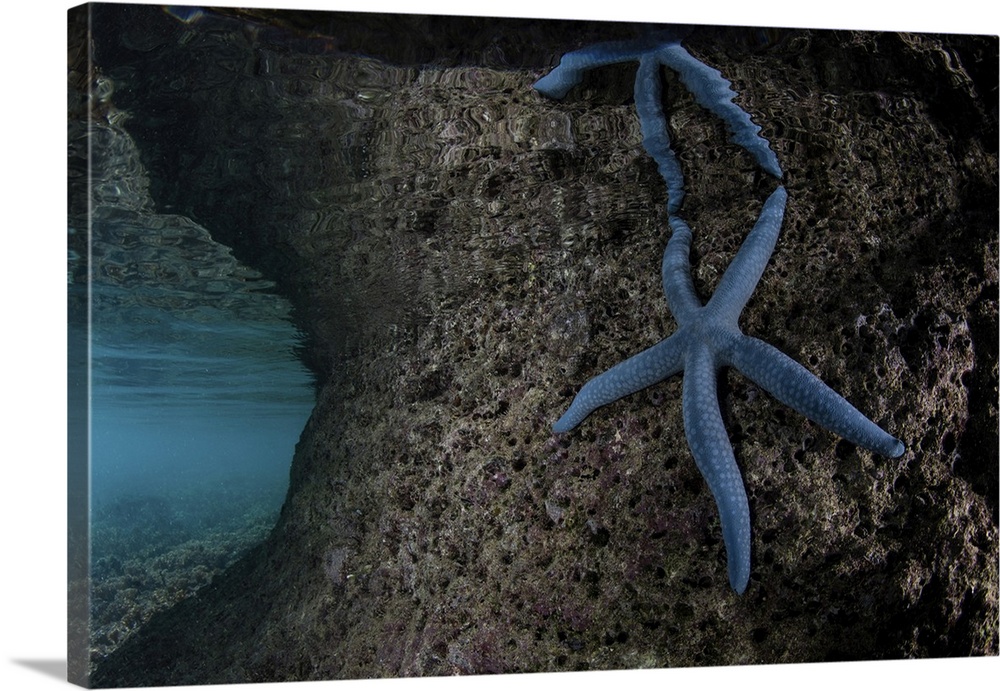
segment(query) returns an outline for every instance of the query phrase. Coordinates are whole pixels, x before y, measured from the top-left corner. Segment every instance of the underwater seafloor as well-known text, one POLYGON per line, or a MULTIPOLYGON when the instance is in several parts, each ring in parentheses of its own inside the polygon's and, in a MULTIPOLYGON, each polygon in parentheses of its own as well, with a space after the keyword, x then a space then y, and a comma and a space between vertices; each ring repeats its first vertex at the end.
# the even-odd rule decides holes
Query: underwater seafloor
MULTIPOLYGON (((176 16, 154 7, 97 5, 92 7, 95 74, 71 62, 71 85, 105 87, 92 105, 94 127, 135 142, 156 208, 194 219, 283 291, 310 340, 305 359, 322 383, 317 405, 296 449, 287 498, 268 537, 199 590, 156 615, 107 655, 95 655, 89 684, 123 686, 991 655, 998 653, 997 358, 997 37, 694 27, 684 45, 727 77, 779 156, 789 196, 782 237, 740 324, 799 360, 908 446, 893 461, 856 449, 785 408, 737 374, 723 378, 719 399, 751 503, 753 572, 743 597, 730 591, 716 508, 683 440, 678 377, 601 409, 572 433, 556 436, 550 429, 583 382, 674 330, 660 287, 660 260, 668 236, 664 186, 642 145, 632 102, 633 65, 594 70, 562 103, 542 99, 530 86, 569 50, 643 30, 627 24, 264 11, 176 16)), ((694 284, 708 297, 774 185, 668 72, 663 102, 688 187, 683 214, 693 230, 694 284)))
POLYGON ((233 496, 246 489, 238 486, 211 491, 121 497, 94 512, 92 535, 93 552, 91 590, 91 657, 95 660, 103 659, 148 622, 153 615, 193 595, 265 538, 278 516, 263 492, 251 490, 249 499, 233 496))

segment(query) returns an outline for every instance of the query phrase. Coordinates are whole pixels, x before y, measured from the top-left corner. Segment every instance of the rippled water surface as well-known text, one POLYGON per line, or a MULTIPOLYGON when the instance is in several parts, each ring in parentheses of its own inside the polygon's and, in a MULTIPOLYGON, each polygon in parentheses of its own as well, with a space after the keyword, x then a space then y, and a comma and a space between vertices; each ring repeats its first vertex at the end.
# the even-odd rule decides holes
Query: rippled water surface
MULTIPOLYGON (((181 216, 166 216, 123 208, 128 204, 115 203, 97 207, 91 228, 89 289, 91 398, 90 479, 91 649, 98 655, 113 649, 156 611, 196 591, 266 535, 284 498, 295 444, 313 405, 313 379, 296 356, 302 339, 290 320, 290 304, 276 295, 273 284, 234 259, 229 249, 212 240, 206 229, 181 216)), ((81 278, 81 256, 71 260, 71 277, 81 278)), ((81 281, 72 288, 81 299, 87 290, 81 281)))
POLYGON ((239 263, 201 227, 182 217, 153 215, 108 219, 94 224, 94 281, 92 285, 92 486, 95 505, 115 500, 119 494, 187 489, 206 483, 266 486, 274 507, 284 491, 294 445, 313 403, 311 379, 295 355, 300 336, 290 322, 289 304, 274 293, 272 284, 239 263))

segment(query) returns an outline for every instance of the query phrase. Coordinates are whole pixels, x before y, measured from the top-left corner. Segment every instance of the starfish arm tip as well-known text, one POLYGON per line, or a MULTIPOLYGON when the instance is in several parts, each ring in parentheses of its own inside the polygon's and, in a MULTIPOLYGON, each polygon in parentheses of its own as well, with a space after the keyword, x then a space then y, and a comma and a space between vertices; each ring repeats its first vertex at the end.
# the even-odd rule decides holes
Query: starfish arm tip
POLYGON ((730 573, 730 585, 737 595, 743 595, 748 585, 749 575, 748 573, 742 575, 738 574, 730 573))
POLYGON ((724 540, 726 544, 728 576, 731 588, 740 596, 744 593, 748 584, 750 573, 750 547, 749 526, 737 536, 724 534, 724 538, 729 536, 730 540, 724 540))
POLYGON ((555 100, 560 100, 565 97, 568 92, 576 82, 572 77, 565 77, 560 73, 555 71, 543 77, 534 83, 533 88, 543 96, 555 100))
POLYGON ((567 411, 557 422, 553 424, 552 429, 553 433, 564 433, 573 429, 577 423, 567 419, 570 411, 567 411))
POLYGON ((596 409, 647 387, 680 371, 683 365, 683 355, 686 339, 678 332, 659 343, 618 364, 587 382, 576 395, 569 408, 553 426, 553 430, 558 433, 568 431, 576 426, 596 409))

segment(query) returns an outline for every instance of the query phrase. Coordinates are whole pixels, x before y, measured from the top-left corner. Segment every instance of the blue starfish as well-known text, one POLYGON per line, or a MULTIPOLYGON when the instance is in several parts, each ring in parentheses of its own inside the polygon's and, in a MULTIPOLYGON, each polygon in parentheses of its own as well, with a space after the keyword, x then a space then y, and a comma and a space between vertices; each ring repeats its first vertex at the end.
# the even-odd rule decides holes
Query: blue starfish
POLYGON ((667 302, 680 328, 673 335, 587 382, 552 429, 559 434, 573 429, 595 409, 683 371, 683 421, 689 447, 717 503, 727 554, 730 587, 742 595, 749 581, 751 544, 749 508, 743 481, 723 423, 717 397, 717 377, 720 367, 735 367, 773 397, 845 439, 886 456, 899 457, 904 451, 903 443, 880 428, 808 370, 767 343, 743 334, 737 323, 770 258, 779 235, 787 198, 786 190, 779 186, 765 202, 761 215, 724 274, 712 298, 703 306, 696 294, 690 274, 691 229, 675 213, 684 187, 679 165, 669 147, 655 66, 669 63, 680 72, 698 76, 684 80, 700 102, 714 104, 711 110, 723 116, 734 132, 734 140, 748 149, 765 169, 781 177, 776 157, 746 113, 732 103, 733 93, 723 76, 693 58, 675 42, 664 45, 635 42, 602 45, 566 55, 556 70, 535 85, 543 93, 560 99, 580 78, 583 69, 628 59, 640 60, 636 83, 636 102, 647 150, 656 161, 673 199, 667 204, 672 234, 663 256, 662 283, 667 302))
POLYGON ((670 337, 587 382, 563 416, 552 426, 555 432, 568 432, 597 408, 649 386, 683 370, 683 421, 689 448, 716 501, 727 552, 729 580, 736 593, 743 593, 748 583, 750 568, 750 515, 742 478, 725 430, 717 398, 717 370, 724 366, 734 367, 775 398, 850 442, 890 457, 899 457, 905 446, 875 424, 808 370, 769 344, 740 332, 738 317, 757 284, 770 257, 779 234, 787 196, 781 186, 767 200, 758 221, 723 276, 713 297, 702 307, 690 277, 689 249, 692 237, 690 228, 675 215, 670 221, 673 232, 663 256, 662 281, 667 303, 680 328, 670 337))

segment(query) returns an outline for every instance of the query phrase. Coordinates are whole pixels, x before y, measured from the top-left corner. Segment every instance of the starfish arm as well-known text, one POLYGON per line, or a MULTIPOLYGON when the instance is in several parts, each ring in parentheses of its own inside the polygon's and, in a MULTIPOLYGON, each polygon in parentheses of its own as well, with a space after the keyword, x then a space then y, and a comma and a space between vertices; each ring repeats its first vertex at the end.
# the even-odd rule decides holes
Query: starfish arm
POLYGON ((683 418, 687 441, 695 460, 715 499, 718 508, 727 556, 729 580, 732 588, 740 595, 744 592, 749 579, 751 542, 749 508, 743 481, 723 423, 717 396, 716 364, 712 355, 706 347, 692 352, 686 365, 683 380, 683 418))
POLYGON ((680 371, 683 366, 683 354, 687 338, 683 332, 679 331, 656 345, 618 364, 587 382, 574 399, 569 408, 553 426, 553 431, 559 433, 569 431, 575 427, 595 409, 643 389, 680 371))
POLYGON ((534 83, 534 89, 546 97, 558 100, 563 98, 570 90, 581 82, 585 72, 591 69, 617 63, 638 60, 644 52, 649 50, 650 46, 638 41, 614 41, 605 42, 567 53, 562 57, 559 64, 548 74, 534 83))
POLYGON ((821 426, 851 442, 887 457, 896 458, 903 454, 905 447, 901 441, 883 430, 807 369, 774 347, 758 339, 742 335, 727 355, 726 360, 779 401, 794 409, 821 426))
POLYGON ((780 230, 788 194, 783 187, 778 187, 765 202, 760 217, 726 270, 706 308, 723 321, 735 325, 740 313, 753 292, 773 252, 780 230))
POLYGON ((657 53, 663 63, 675 70, 684 84, 700 104, 714 113, 726 123, 732 134, 732 141, 746 149, 757 161, 765 171, 778 178, 783 176, 777 157, 771 149, 768 140, 760 136, 761 127, 753 123, 749 114, 733 102, 736 93, 731 87, 731 83, 717 70, 696 59, 678 42, 671 42, 661 47, 657 53))
POLYGON ((647 152, 657 163, 659 173, 667 185, 668 193, 668 212, 674 215, 680 208, 684 194, 684 180, 679 161, 671 149, 666 119, 662 108, 661 93, 660 64, 652 54, 648 53, 641 56, 635 80, 634 97, 643 137, 643 145, 647 152))
POLYGON ((585 72, 591 69, 623 62, 639 60, 644 54, 653 52, 670 42, 679 41, 686 31, 673 29, 662 29, 640 38, 630 40, 602 42, 564 54, 559 63, 549 74, 537 80, 533 87, 544 96, 558 100, 563 98, 573 87, 579 84, 585 72))
POLYGON ((661 277, 663 289, 670 310, 679 324, 683 325, 693 320, 702 306, 694 288, 690 267, 690 247, 692 239, 692 230, 680 217, 670 215, 669 220, 672 232, 663 256, 661 277))

